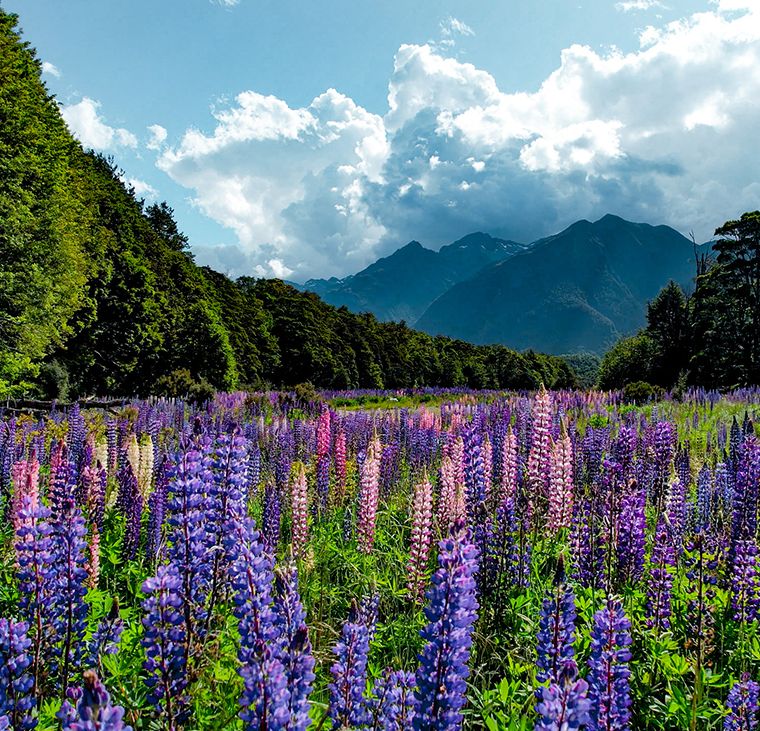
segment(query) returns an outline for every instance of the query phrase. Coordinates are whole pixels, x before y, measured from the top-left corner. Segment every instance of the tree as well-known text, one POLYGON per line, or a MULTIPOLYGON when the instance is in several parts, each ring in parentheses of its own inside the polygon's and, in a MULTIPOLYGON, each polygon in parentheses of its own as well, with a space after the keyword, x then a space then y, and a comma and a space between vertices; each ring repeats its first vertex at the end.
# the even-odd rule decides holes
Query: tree
POLYGON ((599 371, 599 387, 603 389, 615 389, 624 387, 628 383, 638 381, 650 382, 652 375, 652 365, 657 353, 657 346, 653 339, 644 331, 632 337, 625 338, 617 342, 605 355, 602 360, 599 371))
POLYGON ((189 241, 187 236, 180 231, 174 217, 174 210, 164 201, 159 204, 153 204, 147 207, 145 214, 148 221, 156 234, 162 238, 168 246, 174 250, 183 252, 187 250, 189 241))
POLYGON ((673 386, 688 362, 689 334, 689 324, 688 301, 683 291, 677 283, 670 281, 647 306, 647 334, 653 341, 657 351, 653 362, 651 375, 653 383, 668 388, 673 386))

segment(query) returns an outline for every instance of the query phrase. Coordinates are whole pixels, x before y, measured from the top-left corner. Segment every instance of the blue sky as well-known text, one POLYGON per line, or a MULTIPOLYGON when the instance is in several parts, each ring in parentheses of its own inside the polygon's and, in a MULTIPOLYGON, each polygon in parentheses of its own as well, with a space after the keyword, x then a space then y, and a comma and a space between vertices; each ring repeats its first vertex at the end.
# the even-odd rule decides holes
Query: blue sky
POLYGON ((44 79, 59 101, 69 125, 85 145, 113 155, 141 195, 170 202, 200 261, 233 274, 274 274, 298 278, 347 274, 413 238, 434 248, 476 229, 526 241, 551 233, 581 217, 594 218, 609 212, 653 223, 667 223, 705 239, 725 219, 760 205, 756 132, 760 125, 760 16, 757 0, 642 0, 566 2, 396 2, 296 2, 265 0, 175 0, 118 2, 97 0, 2 0, 3 8, 19 13, 24 34, 44 62, 44 79))

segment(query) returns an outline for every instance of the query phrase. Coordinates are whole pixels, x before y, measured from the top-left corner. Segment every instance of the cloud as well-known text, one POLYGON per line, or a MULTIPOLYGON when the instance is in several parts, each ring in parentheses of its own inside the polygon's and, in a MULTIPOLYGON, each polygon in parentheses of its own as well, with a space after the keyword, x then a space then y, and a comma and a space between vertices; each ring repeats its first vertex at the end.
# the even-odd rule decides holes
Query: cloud
MULTIPOLYGON (((241 265, 239 271, 286 272, 294 279, 351 273, 414 237, 433 247, 478 229, 526 241, 553 233, 580 218, 594 218, 610 212, 636 220, 666 223, 706 240, 718 224, 758 205, 760 154, 754 142, 760 119, 760 11, 747 0, 724 0, 682 20, 642 30, 636 52, 600 51, 574 44, 562 52, 559 65, 536 90, 505 94, 487 71, 449 57, 429 44, 400 46, 395 58, 384 116, 373 114, 333 89, 301 108, 292 108, 283 100, 246 90, 230 104, 214 111, 211 130, 188 129, 175 147, 163 147, 156 164, 178 183, 191 190, 197 208, 236 233, 241 265)), ((224 257, 234 272, 235 251, 227 249, 224 257)))
POLYGON ((42 73, 50 75, 59 78, 62 76, 61 72, 53 63, 46 61, 42 61, 42 73))
POLYGON ((125 181, 126 184, 134 189, 135 195, 139 198, 144 198, 147 200, 155 201, 158 197, 159 193, 154 187, 145 181, 137 178, 127 178, 125 181))
POLYGON ((623 0, 615 5, 616 9, 626 13, 634 11, 646 11, 655 8, 665 8, 664 4, 659 0, 623 0))
POLYGON ((224 7, 231 8, 237 6, 240 2, 240 0, 210 0, 211 3, 217 5, 224 7))
POLYGON ((112 150, 122 147, 137 148, 137 137, 127 129, 110 127, 99 114, 100 103, 88 97, 84 97, 79 103, 61 107, 61 113, 69 128, 80 141, 84 147, 105 151, 112 150))
POLYGON ((154 124, 147 127, 150 136, 146 144, 147 149, 152 150, 159 150, 166 141, 168 134, 166 129, 160 125, 154 124))

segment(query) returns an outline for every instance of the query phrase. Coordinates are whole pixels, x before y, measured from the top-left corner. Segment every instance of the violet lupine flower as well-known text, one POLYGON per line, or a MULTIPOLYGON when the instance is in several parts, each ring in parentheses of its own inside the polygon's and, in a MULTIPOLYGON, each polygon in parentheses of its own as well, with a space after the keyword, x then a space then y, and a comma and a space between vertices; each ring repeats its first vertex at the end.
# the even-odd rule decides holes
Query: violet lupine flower
POLYGON ((754 539, 738 540, 735 545, 733 560, 733 570, 731 574, 731 606, 734 613, 734 620, 741 623, 751 622, 757 617, 760 610, 760 585, 758 547, 754 539))
POLYGON ((361 471, 357 525, 358 550, 367 554, 371 553, 374 544, 376 519, 379 497, 379 472, 381 445, 376 435, 370 443, 361 471))
POLYGON ((123 722, 124 710, 121 706, 115 706, 111 704, 110 695, 94 671, 85 671, 83 679, 83 685, 74 716, 72 720, 63 723, 61 731, 132 731, 131 727, 123 722))
POLYGON ((27 635, 28 625, 24 622, 14 622, 5 618, 0 618, 0 716, 5 716, 8 720, 8 727, 16 731, 23 731, 36 728, 36 721, 31 714, 35 706, 34 693, 34 679, 29 671, 33 661, 28 651, 32 644, 27 635))
POLYGON ((536 678, 539 683, 553 682, 561 683, 564 677, 574 680, 577 675, 577 668, 574 658, 574 648, 576 613, 575 600, 572 590, 565 584, 563 563, 561 557, 554 583, 554 588, 544 600, 540 615, 537 642, 537 671, 536 678))
MULTIPOLYGON (((16 536, 17 573, 20 593, 19 610, 29 626, 49 628, 52 619, 53 607, 51 596, 55 579, 53 550, 52 529, 48 520, 51 512, 41 503, 33 504, 29 498, 24 497, 20 511, 21 525, 16 536)), ((50 639, 47 632, 35 632, 32 655, 34 659, 32 670, 36 694, 43 666, 43 652, 47 647, 50 639)))
POLYGON ((432 523, 432 487, 426 476, 422 481, 415 486, 412 513, 412 528, 410 553, 407 568, 407 587, 410 594, 414 599, 423 599, 425 584, 425 575, 429 554, 432 523))
POLYGON ((490 504, 492 491, 493 473, 493 448, 487 434, 483 438, 482 450, 483 470, 483 476, 482 480, 483 486, 483 501, 490 504))
POLYGON ((157 560, 160 547, 162 543, 162 533, 166 511, 169 484, 174 475, 174 466, 166 455, 159 465, 153 490, 148 498, 148 521, 145 545, 145 555, 149 562, 153 563, 157 560))
POLYGON ((378 591, 374 591, 363 596, 356 609, 356 615, 351 617, 351 621, 362 622, 368 629, 369 637, 369 641, 372 642, 375 636, 379 614, 380 595, 378 591))
POLYGON ((760 707, 760 684, 750 679, 748 674, 744 674, 741 681, 734 684, 728 694, 726 702, 726 707, 729 712, 724 720, 723 731, 756 731, 758 727, 758 718, 760 707))
POLYGON ((329 687, 330 698, 329 717, 333 725, 333 729, 343 729, 347 730, 366 725, 370 721, 369 711, 365 697, 370 636, 369 627, 360 619, 357 607, 352 612, 357 619, 344 622, 340 638, 333 650, 337 658, 330 671, 334 680, 329 687))
POLYGON ((471 522, 475 523, 475 518, 478 513, 478 506, 485 501, 485 487, 483 457, 483 439, 475 427, 471 426, 465 434, 465 492, 467 513, 471 522))
POLYGON ((465 694, 473 627, 477 617, 478 606, 475 577, 478 569, 478 553, 467 528, 461 523, 456 523, 449 537, 439 543, 438 568, 431 580, 431 586, 427 593, 428 603, 425 612, 428 623, 421 633, 425 642, 416 676, 414 730, 419 731, 455 731, 461 728, 462 722, 461 710, 466 702, 465 694))
POLYGON ((146 654, 144 668, 147 674, 148 701, 162 712, 163 729, 171 731, 184 721, 188 714, 187 682, 187 636, 185 628, 185 608, 182 596, 183 582, 181 574, 173 564, 158 566, 156 575, 146 580, 141 588, 146 597, 142 603, 144 614, 142 621, 145 632, 141 642, 146 654))
POLYGON ((376 680, 368 706, 370 717, 369 724, 370 728, 380 731, 411 731, 413 722, 413 689, 416 683, 414 674, 387 668, 382 676, 376 680))
POLYGON ((278 645, 278 630, 272 604, 273 562, 266 550, 260 533, 256 530, 253 520, 246 518, 242 520, 229 520, 225 532, 224 545, 228 566, 229 579, 233 590, 233 612, 238 621, 240 644, 238 655, 241 665, 238 671, 245 687, 239 701, 241 708, 240 716, 246 729, 284 729, 291 718, 288 703, 288 692, 284 668, 280 658, 281 649, 278 645))
POLYGON ((101 619, 90 640, 87 645, 87 664, 91 667, 95 667, 102 671, 102 656, 115 654, 118 650, 124 628, 124 623, 120 616, 118 598, 114 597, 108 614, 101 619))
POLYGON ((296 469, 296 473, 291 482, 291 504, 292 542, 293 554, 298 557, 302 555, 308 540, 308 488, 305 470, 302 463, 296 469))
POLYGON ((589 728, 595 731, 627 731, 630 727, 631 712, 630 673, 629 664, 631 657, 629 647, 631 643, 630 624, 624 613, 621 603, 615 599, 609 599, 606 607, 596 613, 591 634, 591 653, 588 664, 590 669, 587 679, 591 704, 591 723, 589 728))
POLYGON ((95 467, 85 467, 82 474, 85 487, 85 499, 87 516, 89 523, 97 528, 99 532, 102 532, 106 500, 107 474, 105 469, 99 461, 95 467))
POLYGON ((645 510, 646 502, 646 491, 642 490, 631 492, 624 496, 621 501, 618 526, 616 552, 617 558, 617 575, 620 580, 634 583, 638 582, 643 575, 646 537, 645 538, 646 520, 645 510))
POLYGON ((280 541, 282 501, 279 489, 275 481, 268 480, 265 487, 263 502, 262 529, 262 538, 267 551, 272 554, 276 553, 280 541))
POLYGON ((279 634, 278 638, 280 659, 285 674, 288 697, 287 706, 289 719, 286 726, 289 731, 305 731, 310 722, 308 698, 313 687, 315 662, 312 652, 305 612, 298 591, 298 576, 296 567, 292 565, 276 571, 276 580, 277 599, 274 603, 274 622, 279 634))
POLYGON ((709 467, 706 462, 700 470, 697 480, 697 526, 702 530, 707 530, 711 529, 717 505, 713 475, 709 467))
POLYGON ((551 454, 547 527, 551 534, 555 534, 560 530, 571 526, 573 510, 573 449, 571 439, 566 432, 564 424, 562 424, 560 437, 553 448, 551 454))
POLYGON ((571 680, 567 679, 560 683, 552 682, 547 686, 541 689, 536 711, 539 717, 534 727, 534 731, 577 731, 588 728, 591 722, 590 712, 591 702, 588 697, 588 685, 584 679, 571 680))
POLYGON ((88 577, 87 566, 88 545, 85 539, 87 533, 83 515, 71 498, 60 521, 54 521, 52 525, 53 586, 50 597, 54 643, 53 651, 56 661, 53 665, 58 673, 61 687, 66 688, 72 673, 81 663, 84 648, 83 641, 87 623, 88 606, 84 600, 87 590, 88 577))
POLYGON ((205 606, 211 581, 212 561, 205 517, 206 488, 204 481, 203 455, 197 449, 191 448, 182 455, 177 466, 176 474, 169 484, 169 497, 167 504, 169 535, 168 557, 179 573, 182 581, 183 611, 185 615, 185 629, 188 645, 192 645, 194 637, 199 633, 206 616, 205 606))
POLYGON ((675 552, 669 530, 665 522, 661 520, 656 530, 650 562, 651 567, 647 590, 648 597, 646 610, 648 627, 662 629, 669 629, 671 613, 671 595, 674 579, 673 571, 675 566, 676 560, 675 552))
POLYGON ((582 586, 588 588, 598 588, 603 584, 605 554, 602 542, 600 527, 601 520, 589 499, 585 499, 578 504, 575 510, 570 538, 572 566, 572 577, 582 586))
POLYGON ((139 546, 141 525, 144 502, 143 496, 140 490, 137 478, 130 462, 128 460, 119 472, 120 483, 119 494, 119 506, 125 517, 125 526, 122 547, 122 560, 129 561, 135 558, 139 546))

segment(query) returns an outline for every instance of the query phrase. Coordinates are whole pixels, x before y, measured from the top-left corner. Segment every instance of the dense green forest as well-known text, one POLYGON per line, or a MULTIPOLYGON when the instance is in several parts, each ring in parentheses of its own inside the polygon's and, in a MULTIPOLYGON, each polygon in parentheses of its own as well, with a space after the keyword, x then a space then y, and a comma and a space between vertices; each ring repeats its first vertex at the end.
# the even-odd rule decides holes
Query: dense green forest
POLYGON ((221 389, 289 386, 308 381, 325 388, 387 388, 420 386, 521 387, 561 387, 575 384, 574 373, 564 360, 530 352, 520 354, 502 346, 475 347, 465 342, 422 334, 402 324, 380 323, 372 315, 359 315, 325 304, 316 295, 300 292, 278 280, 243 278, 234 281, 196 263, 167 203, 147 205, 124 183, 114 162, 83 148, 69 133, 56 102, 40 79, 41 65, 30 46, 21 40, 16 16, 0 11, 0 396, 29 395, 56 397, 90 394, 184 393, 202 383, 221 389))
POLYGON ((644 382, 667 389, 695 386, 721 390, 760 385, 760 211, 746 212, 737 220, 728 221, 714 232, 717 238, 709 254, 704 254, 699 260, 693 293, 687 295, 676 283, 670 282, 648 306, 647 326, 635 336, 621 340, 605 356, 600 366, 599 383, 604 388, 620 387, 633 382, 644 382))

